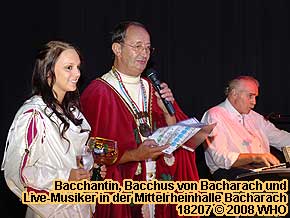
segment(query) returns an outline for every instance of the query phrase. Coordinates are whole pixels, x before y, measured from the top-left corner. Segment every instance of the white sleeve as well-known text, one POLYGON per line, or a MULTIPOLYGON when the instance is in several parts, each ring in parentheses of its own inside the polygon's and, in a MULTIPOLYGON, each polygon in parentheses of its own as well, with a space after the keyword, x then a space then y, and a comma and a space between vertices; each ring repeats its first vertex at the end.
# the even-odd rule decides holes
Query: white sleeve
POLYGON ((275 147, 281 150, 281 147, 288 146, 290 146, 290 133, 289 133, 286 131, 278 129, 274 124, 267 120, 262 117, 261 118, 261 126, 263 126, 265 130, 265 133, 268 138, 269 142, 270 145, 275 147))
POLYGON ((17 137, 21 137, 25 141, 26 149, 21 166, 20 172, 21 178, 26 185, 35 189, 40 190, 46 190, 48 191, 52 189, 53 181, 55 179, 62 179, 67 180, 69 176, 70 169, 65 169, 57 168, 52 161, 48 161, 47 155, 53 155, 47 152, 46 146, 48 146, 46 138, 46 134, 50 134, 45 124, 43 116, 45 116, 35 109, 33 112, 28 113, 24 120, 20 122, 26 126, 25 131, 17 133, 17 137))

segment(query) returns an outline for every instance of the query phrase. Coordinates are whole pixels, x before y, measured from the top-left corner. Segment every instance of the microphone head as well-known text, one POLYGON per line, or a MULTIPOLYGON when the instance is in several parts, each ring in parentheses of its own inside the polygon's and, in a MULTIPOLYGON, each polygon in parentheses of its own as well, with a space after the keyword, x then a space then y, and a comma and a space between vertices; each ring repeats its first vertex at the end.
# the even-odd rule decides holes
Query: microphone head
POLYGON ((154 83, 155 83, 159 84, 160 82, 157 77, 158 72, 154 69, 153 68, 149 68, 146 72, 146 74, 147 78, 153 82, 154 83))

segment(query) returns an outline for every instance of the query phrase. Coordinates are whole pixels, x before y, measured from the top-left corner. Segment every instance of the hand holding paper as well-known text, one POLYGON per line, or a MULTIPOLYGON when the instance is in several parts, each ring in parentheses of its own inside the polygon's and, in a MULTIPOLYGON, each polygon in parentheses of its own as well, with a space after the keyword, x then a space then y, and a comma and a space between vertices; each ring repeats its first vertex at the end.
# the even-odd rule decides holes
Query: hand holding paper
POLYGON ((167 149, 163 150, 163 153, 170 154, 178 148, 178 147, 183 146, 185 149, 194 151, 205 139, 210 133, 212 131, 216 124, 207 124, 201 123, 195 118, 191 118, 186 120, 185 120, 170 126, 165 127, 157 129, 149 138, 155 140, 159 145, 163 145, 167 144, 171 145, 167 149), (190 139, 194 143, 195 147, 188 147, 183 144, 190 139))

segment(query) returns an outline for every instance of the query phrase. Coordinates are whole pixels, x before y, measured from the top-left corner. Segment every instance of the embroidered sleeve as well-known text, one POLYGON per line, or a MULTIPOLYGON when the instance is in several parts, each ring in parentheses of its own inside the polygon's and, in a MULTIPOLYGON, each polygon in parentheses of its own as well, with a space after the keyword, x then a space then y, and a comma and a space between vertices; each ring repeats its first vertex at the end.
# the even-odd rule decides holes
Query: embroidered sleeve
MULTIPOLYGON (((31 183, 33 179, 29 178, 24 172, 27 167, 32 166, 37 167, 36 164, 41 155, 43 155, 42 148, 43 143, 44 143, 46 131, 44 120, 40 112, 34 109, 30 109, 30 110, 24 112, 23 116, 23 119, 19 119, 19 124, 17 125, 24 125, 25 131, 23 136, 20 132, 18 137, 24 137, 25 151, 23 156, 22 159, 20 170, 20 177, 22 182, 27 185, 27 184, 31 183)), ((34 177, 38 176, 39 175, 34 175, 34 177)))
POLYGON ((25 131, 25 139, 26 151, 22 163, 20 173, 21 179, 25 184, 31 188, 38 190, 44 190, 48 191, 52 189, 54 180, 57 179, 67 180, 70 174, 71 168, 68 167, 62 164, 62 158, 72 158, 69 156, 59 156, 60 152, 57 147, 63 142, 58 141, 60 140, 59 135, 54 136, 49 123, 47 123, 46 119, 43 114, 38 111, 33 110, 25 112, 30 114, 25 131), (48 134, 49 134, 51 140, 48 141, 48 134))

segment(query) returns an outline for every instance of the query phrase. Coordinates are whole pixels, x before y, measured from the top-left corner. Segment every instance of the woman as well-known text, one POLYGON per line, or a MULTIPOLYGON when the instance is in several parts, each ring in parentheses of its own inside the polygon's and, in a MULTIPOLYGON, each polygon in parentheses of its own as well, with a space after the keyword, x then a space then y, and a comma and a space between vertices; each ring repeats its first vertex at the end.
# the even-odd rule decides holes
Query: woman
MULTIPOLYGON (((80 56, 78 50, 68 43, 57 41, 51 41, 44 46, 37 56, 32 78, 32 97, 26 101, 18 111, 10 128, 8 135, 3 163, 1 168, 5 170, 5 178, 10 189, 20 198, 23 190, 46 193, 53 189, 53 181, 56 179, 62 179, 68 181, 79 181, 85 179, 90 179, 91 175, 90 171, 83 168, 78 168, 76 161, 76 156, 81 153, 87 140, 89 135, 90 127, 87 121, 79 110, 79 93, 77 87, 78 80, 80 76, 80 56)), ((29 206, 25 217, 91 217, 92 213, 90 205, 86 204, 81 205, 51 204, 29 206)))

